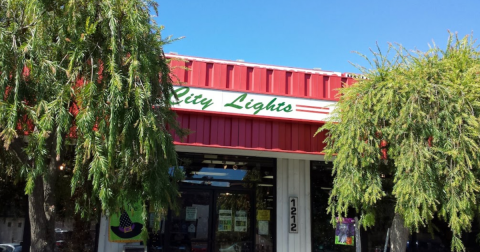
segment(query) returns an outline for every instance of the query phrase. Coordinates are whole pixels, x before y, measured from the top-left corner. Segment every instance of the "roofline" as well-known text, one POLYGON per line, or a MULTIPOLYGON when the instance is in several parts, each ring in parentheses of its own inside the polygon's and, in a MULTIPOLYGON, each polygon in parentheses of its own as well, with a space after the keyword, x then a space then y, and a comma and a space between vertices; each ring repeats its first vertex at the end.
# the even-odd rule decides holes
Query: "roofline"
POLYGON ((224 64, 235 65, 250 67, 265 68, 277 70, 296 72, 301 72, 315 74, 328 75, 333 76, 346 77, 340 72, 328 71, 311 69, 301 68, 287 67, 271 65, 263 64, 251 63, 235 61, 227 60, 222 60, 207 58, 192 56, 181 55, 169 53, 164 54, 166 57, 183 59, 186 60, 191 60, 207 62, 224 64))

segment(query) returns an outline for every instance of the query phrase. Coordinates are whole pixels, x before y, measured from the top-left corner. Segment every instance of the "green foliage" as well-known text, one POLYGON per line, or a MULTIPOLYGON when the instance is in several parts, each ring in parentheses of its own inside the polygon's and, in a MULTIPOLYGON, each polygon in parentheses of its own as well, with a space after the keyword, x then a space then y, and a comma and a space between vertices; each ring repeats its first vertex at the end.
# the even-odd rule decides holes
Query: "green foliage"
POLYGON ((434 46, 427 52, 407 52, 400 46, 390 46, 388 54, 373 51, 372 70, 363 69, 365 79, 359 79, 357 83, 340 90, 340 98, 331 121, 318 130, 328 131, 325 152, 330 158, 336 155, 334 162, 334 186, 329 201, 328 209, 332 215, 332 223, 336 215, 345 215, 349 207, 356 209, 362 216, 361 222, 365 226, 374 225, 375 208, 381 199, 390 197, 395 200, 395 212, 404 217, 405 226, 413 230, 430 225, 433 218, 437 216, 447 221, 453 233, 452 250, 463 251, 464 247, 460 239, 462 232, 470 230, 474 216, 479 210, 476 204, 479 190, 480 98, 480 54, 474 40, 468 37, 461 39, 451 34, 446 50, 434 46), (387 143, 388 159, 382 160, 381 143, 382 139, 387 143), (385 185, 389 181, 383 177, 393 178, 393 187, 385 185))
POLYGON ((162 48, 170 39, 161 39, 161 28, 152 21, 150 10, 158 8, 154 1, 130 0, 104 0, 100 1, 84 0, 73 1, 59 0, 0 0, 0 136, 7 151, 20 137, 29 143, 23 150, 28 157, 21 162, 25 165, 23 172, 27 180, 26 192, 32 192, 34 178, 45 174, 51 159, 61 161, 67 145, 74 145, 73 176, 71 182, 72 195, 77 189, 92 185, 92 193, 81 197, 83 204, 75 209, 85 214, 99 201, 103 211, 117 212, 125 203, 147 202, 159 213, 168 207, 174 207, 175 200, 178 195, 176 182, 183 176, 178 170, 169 175, 169 167, 176 167, 176 155, 172 141, 171 131, 183 134, 177 123, 175 114, 170 110, 169 100, 173 92, 170 70, 162 48))

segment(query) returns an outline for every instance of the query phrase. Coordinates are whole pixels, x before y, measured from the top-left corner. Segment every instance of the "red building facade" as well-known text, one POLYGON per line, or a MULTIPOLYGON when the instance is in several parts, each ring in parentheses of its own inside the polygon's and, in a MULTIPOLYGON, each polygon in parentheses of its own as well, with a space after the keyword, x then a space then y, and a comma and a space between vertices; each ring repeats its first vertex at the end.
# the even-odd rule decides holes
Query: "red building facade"
MULTIPOLYGON (((344 73, 285 67, 175 55, 169 54, 173 77, 176 81, 175 91, 179 99, 170 99, 182 128, 189 129, 190 134, 182 139, 175 135, 176 148, 179 154, 179 164, 186 176, 181 184, 180 211, 179 216, 169 212, 162 222, 160 232, 152 233, 147 247, 151 251, 233 252, 304 252, 317 251, 318 245, 312 241, 312 222, 311 169, 317 169, 319 162, 324 160, 323 154, 325 133, 314 135, 329 117, 335 105, 339 88, 353 83, 354 79, 344 73)), ((107 239, 108 221, 104 219, 100 228, 100 237, 99 251, 123 251, 124 244, 111 242, 107 239)))
POLYGON ((308 106, 308 100, 337 101, 337 90, 343 86, 351 84, 354 80, 339 73, 306 69, 290 68, 230 61, 225 61, 173 55, 169 55, 172 59, 171 64, 174 77, 178 79, 178 85, 198 88, 231 91, 281 97, 290 97, 306 99, 306 105, 295 109, 302 111, 311 111, 309 114, 310 118, 300 119, 284 117, 280 118, 274 118, 264 115, 242 115, 213 111, 203 111, 175 108, 182 126, 191 130, 192 134, 182 141, 177 137, 175 143, 181 145, 214 147, 268 151, 299 153, 318 154, 322 152, 324 146, 323 141, 324 135, 320 135, 315 138, 312 137, 324 121, 316 119, 322 112, 312 106, 308 106))

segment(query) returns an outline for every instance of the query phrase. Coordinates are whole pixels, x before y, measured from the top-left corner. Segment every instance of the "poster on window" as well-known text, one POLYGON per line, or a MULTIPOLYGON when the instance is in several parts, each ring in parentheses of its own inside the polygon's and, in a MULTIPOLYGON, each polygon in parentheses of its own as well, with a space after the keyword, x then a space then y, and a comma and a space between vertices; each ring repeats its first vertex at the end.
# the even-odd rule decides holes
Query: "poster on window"
POLYGON ((188 221, 196 221, 197 217, 197 208, 192 206, 193 207, 186 207, 186 215, 185 220, 188 221))
POLYGON ((340 222, 338 218, 337 217, 337 221, 335 233, 335 244, 353 246, 354 244, 355 228, 354 223, 355 225, 355 222, 353 218, 345 218, 340 222))
POLYGON ((260 221, 270 221, 270 210, 257 210, 257 220, 260 221))
POLYGON ((269 222, 267 221, 258 221, 258 234, 261 235, 268 235, 269 231, 269 222))
POLYGON ((218 229, 218 231, 223 232, 228 231, 232 231, 232 210, 219 210, 218 229))
POLYGON ((237 232, 247 232, 247 215, 246 211, 236 211, 235 216, 235 222, 234 231, 237 232))
POLYGON ((192 207, 196 207, 194 208, 197 209, 197 215, 196 234, 196 238, 199 239, 208 239, 208 229, 210 218, 209 220, 210 212, 210 206, 206 205, 192 204, 192 207))

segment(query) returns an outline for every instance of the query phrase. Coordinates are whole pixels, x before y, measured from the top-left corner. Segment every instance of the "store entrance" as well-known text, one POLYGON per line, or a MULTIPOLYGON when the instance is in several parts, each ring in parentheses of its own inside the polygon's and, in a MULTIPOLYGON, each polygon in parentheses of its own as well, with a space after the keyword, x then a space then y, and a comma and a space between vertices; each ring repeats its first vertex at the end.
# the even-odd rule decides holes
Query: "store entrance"
POLYGON ((149 240, 147 245, 149 252, 270 252, 274 252, 275 236, 275 159, 241 156, 236 156, 190 153, 180 153, 178 166, 184 174, 184 179, 179 181, 179 188, 178 207, 170 210, 161 220, 159 229, 153 229, 155 214, 151 213, 149 228, 150 228, 149 240))
POLYGON ((253 235, 252 202, 252 192, 248 191, 226 190, 219 189, 209 190, 190 190, 182 190, 180 201, 181 201, 180 215, 173 214, 170 223, 168 245, 170 251, 214 252, 245 252, 252 251, 254 235, 253 235))

